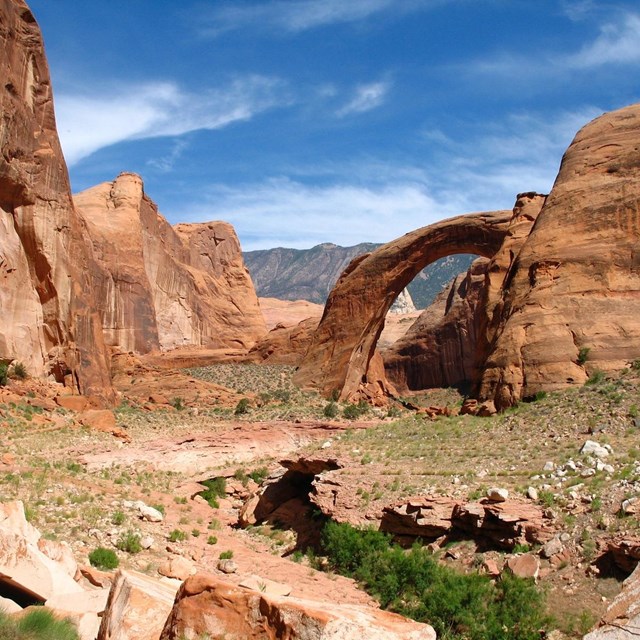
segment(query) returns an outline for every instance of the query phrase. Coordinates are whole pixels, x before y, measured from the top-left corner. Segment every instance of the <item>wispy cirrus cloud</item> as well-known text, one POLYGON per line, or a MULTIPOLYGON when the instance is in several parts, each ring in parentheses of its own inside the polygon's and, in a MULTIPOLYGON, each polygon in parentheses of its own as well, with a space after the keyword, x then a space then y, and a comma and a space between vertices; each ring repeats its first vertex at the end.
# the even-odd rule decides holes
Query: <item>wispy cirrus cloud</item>
POLYGON ((488 130, 478 128, 453 138, 438 130, 423 132, 425 143, 438 148, 432 159, 418 166, 371 158, 354 158, 348 163, 298 167, 263 181, 234 185, 214 185, 198 195, 198 202, 182 199, 179 218, 185 220, 226 219, 234 225, 241 239, 243 249, 250 250, 280 246, 304 248, 323 242, 351 245, 364 241, 385 242, 411 230, 463 212, 512 208, 517 193, 527 191, 550 192, 562 155, 578 129, 602 111, 593 107, 585 107, 576 111, 551 114, 519 112, 488 130))
POLYGON ((184 90, 174 82, 161 82, 132 86, 119 85, 111 89, 103 87, 77 94, 62 91, 56 98, 56 115, 61 141, 67 162, 71 166, 101 148, 127 140, 180 135, 196 130, 219 129, 234 122, 245 121, 270 108, 290 104, 290 98, 287 84, 276 78, 253 75, 234 79, 226 85, 196 93, 184 90))
MULTIPOLYGON (((515 80, 530 83, 543 78, 552 78, 561 79, 577 71, 589 71, 608 66, 638 65, 640 61, 640 13, 625 11, 612 15, 610 11, 599 25, 599 33, 597 37, 584 43, 579 50, 571 52, 548 51, 538 55, 534 58, 512 53, 502 53, 493 57, 476 60, 466 65, 464 70, 471 78, 479 74, 513 78, 515 80)), ((573 7, 570 17, 575 20, 593 19, 593 14, 604 15, 591 3, 573 7)))
POLYGON ((359 21, 384 11, 392 10, 398 14, 427 8, 441 4, 448 0, 404 0, 400 3, 395 0, 272 0, 268 2, 250 4, 224 3, 209 13, 205 26, 200 31, 205 35, 216 36, 222 33, 247 27, 253 27, 261 29, 273 29, 291 33, 295 33, 332 24, 346 23, 359 21))
POLYGON ((384 101, 391 87, 391 82, 383 81, 360 85, 355 88, 355 93, 351 99, 335 113, 338 117, 342 117, 356 113, 362 113, 379 107, 384 101))
POLYGON ((631 64, 640 62, 640 14, 632 13, 624 13, 617 20, 605 23, 601 26, 599 36, 592 42, 587 44, 577 53, 569 57, 567 61, 569 66, 581 68, 591 68, 611 64, 631 64))

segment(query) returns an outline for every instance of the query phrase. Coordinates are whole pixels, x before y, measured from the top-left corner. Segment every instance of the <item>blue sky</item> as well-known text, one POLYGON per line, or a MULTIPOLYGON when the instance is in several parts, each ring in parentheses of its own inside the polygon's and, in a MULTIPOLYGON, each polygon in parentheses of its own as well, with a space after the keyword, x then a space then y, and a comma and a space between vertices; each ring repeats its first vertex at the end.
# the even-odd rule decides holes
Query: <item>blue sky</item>
POLYGON ((114 178, 120 171, 135 171, 143 177, 146 191, 171 223, 223 219, 234 224, 245 250, 283 246, 305 248, 326 241, 344 245, 388 241, 412 229, 459 213, 512 207, 518 191, 550 191, 564 150, 580 127, 599 114, 640 100, 640 8, 637 1, 561 0, 225 0, 137 0, 132 2, 92 0, 28 0, 42 29, 52 75, 59 131, 75 192, 114 178))

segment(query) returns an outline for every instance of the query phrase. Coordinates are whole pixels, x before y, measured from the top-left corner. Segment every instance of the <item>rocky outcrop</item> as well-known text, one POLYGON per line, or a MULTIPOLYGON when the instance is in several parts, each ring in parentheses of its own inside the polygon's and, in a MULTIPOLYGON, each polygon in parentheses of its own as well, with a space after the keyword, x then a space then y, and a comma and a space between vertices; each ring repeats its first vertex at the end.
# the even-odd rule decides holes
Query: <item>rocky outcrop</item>
POLYGON ((118 570, 112 585, 97 637, 97 640, 157 640, 172 609, 177 589, 175 584, 162 582, 137 572, 118 570))
POLYGON ((3 80, 0 102, 2 125, 0 129, 0 307, 4 316, 0 332, 0 359, 22 361, 33 375, 52 375, 83 393, 108 402, 114 398, 109 380, 108 361, 92 293, 99 270, 84 239, 85 229, 73 207, 67 170, 57 136, 49 73, 40 32, 31 12, 23 0, 0 0, 0 68, 3 80))
POLYGON ((622 591, 613 601, 600 621, 598 628, 584 636, 583 640, 630 640, 638 637, 640 630, 640 568, 636 568, 632 574, 624 581, 622 591))
POLYGON ((411 233, 352 263, 340 278, 328 301, 325 313, 295 380, 302 386, 315 388, 326 394, 337 388, 344 399, 367 395, 376 383, 381 393, 391 393, 384 378, 373 379, 370 363, 388 303, 434 255, 471 251, 490 258, 476 328, 474 394, 501 410, 537 393, 584 383, 594 370, 620 370, 640 355, 640 249, 640 159, 640 104, 602 116, 581 129, 566 153, 553 189, 548 197, 532 193, 521 194, 508 221, 504 213, 463 216, 411 233))
POLYGON ((503 408, 537 392, 583 383, 594 369, 609 370, 622 369, 630 360, 640 357, 640 160, 640 105, 634 105, 602 116, 584 127, 577 135, 564 156, 556 182, 504 283, 498 323, 479 390, 480 397, 494 400, 496 407, 503 408))
POLYGON ((328 299, 322 321, 293 380, 301 387, 318 389, 326 396, 339 389, 341 400, 355 399, 359 396, 373 397, 390 392, 390 388, 383 376, 374 375, 370 368, 377 341, 384 325, 385 317, 394 300, 413 278, 427 265, 442 257, 457 253, 474 253, 488 258, 496 254, 506 236, 513 213, 509 210, 460 216, 419 229, 383 246, 372 253, 355 259, 343 273, 328 299))
POLYGON ((93 247, 105 275, 96 293, 107 343, 125 350, 144 353, 154 350, 167 350, 188 345, 196 345, 208 348, 249 348, 266 330, 252 283, 243 262, 238 240, 232 226, 223 222, 178 225, 173 229, 159 213, 156 206, 145 193, 141 178, 135 174, 123 173, 111 183, 104 183, 76 195, 74 201, 87 226, 93 247))
POLYGON ((417 319, 406 334, 389 348, 381 352, 384 362, 386 375, 399 392, 440 387, 459 387, 469 383, 474 379, 474 369, 476 365, 476 352, 485 283, 489 261, 485 258, 480 258, 472 264, 468 272, 455 278, 448 290, 443 291, 430 306, 417 319))
POLYGON ((381 640, 435 640, 436 634, 429 625, 413 622, 395 614, 363 606, 321 602, 273 595, 264 592, 237 587, 221 580, 212 574, 200 573, 186 580, 177 594, 175 604, 159 640, 175 640, 186 637, 198 637, 208 635, 216 637, 235 637, 255 640, 280 639, 331 640, 360 640, 364 638, 375 638, 381 640))

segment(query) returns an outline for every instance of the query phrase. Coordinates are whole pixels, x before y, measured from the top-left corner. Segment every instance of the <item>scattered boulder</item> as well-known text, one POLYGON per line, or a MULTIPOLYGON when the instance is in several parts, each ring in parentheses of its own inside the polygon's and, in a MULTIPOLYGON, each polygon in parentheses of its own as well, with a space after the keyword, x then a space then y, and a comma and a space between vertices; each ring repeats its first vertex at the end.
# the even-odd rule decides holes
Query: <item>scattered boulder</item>
POLYGON ((231 635, 237 637, 268 640, 274 638, 304 638, 308 640, 361 640, 366 637, 378 640, 435 640, 435 633, 430 626, 408 620, 395 614, 363 606, 326 603, 272 595, 231 585, 210 574, 199 573, 185 581, 177 594, 175 605, 160 636, 160 640, 177 640, 182 637, 197 637, 202 634, 220 637, 231 635))
POLYGON ((506 569, 515 576, 522 578, 531 578, 537 581, 540 569, 540 563, 538 559, 535 555, 528 553, 510 557, 506 563, 506 569))
POLYGON ((172 556, 158 568, 158 573, 166 577, 184 581, 190 576, 196 573, 195 565, 187 558, 180 556, 172 556))
POLYGON ((583 455, 592 455, 598 458, 605 458, 609 456, 611 452, 610 446, 606 445, 601 445, 595 441, 587 440, 583 445, 579 452, 583 455))
POLYGON ((494 487, 488 489, 486 493, 486 498, 492 502, 504 502, 509 498, 509 493, 507 489, 494 487))
POLYGON ((110 590, 106 607, 96 640, 157 640, 172 609, 178 586, 156 580, 136 572, 119 570, 116 574, 110 590))

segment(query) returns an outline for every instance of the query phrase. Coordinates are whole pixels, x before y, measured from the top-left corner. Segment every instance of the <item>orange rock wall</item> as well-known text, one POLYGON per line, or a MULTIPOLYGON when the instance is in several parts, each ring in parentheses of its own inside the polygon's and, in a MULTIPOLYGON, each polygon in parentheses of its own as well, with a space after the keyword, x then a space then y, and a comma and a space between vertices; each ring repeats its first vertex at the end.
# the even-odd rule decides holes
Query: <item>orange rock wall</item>
POLYGON ((140 353, 192 345, 214 348, 250 348, 266 329, 252 282, 244 265, 238 240, 232 226, 223 222, 177 225, 174 229, 158 212, 156 206, 144 192, 141 177, 124 172, 115 181, 99 185, 74 196, 75 203, 87 226, 92 244, 104 272, 97 296, 107 342, 124 350, 140 353))
POLYGON ((98 318, 93 311, 93 280, 98 270, 89 247, 83 242, 84 228, 73 207, 67 171, 56 130, 49 73, 39 28, 26 4, 21 0, 0 0, 0 73, 3 79, 0 94, 0 151, 0 303, 3 319, 0 329, 0 358, 21 361, 26 364, 30 373, 38 375, 52 374, 84 393, 106 402, 113 398, 106 355, 98 318))

